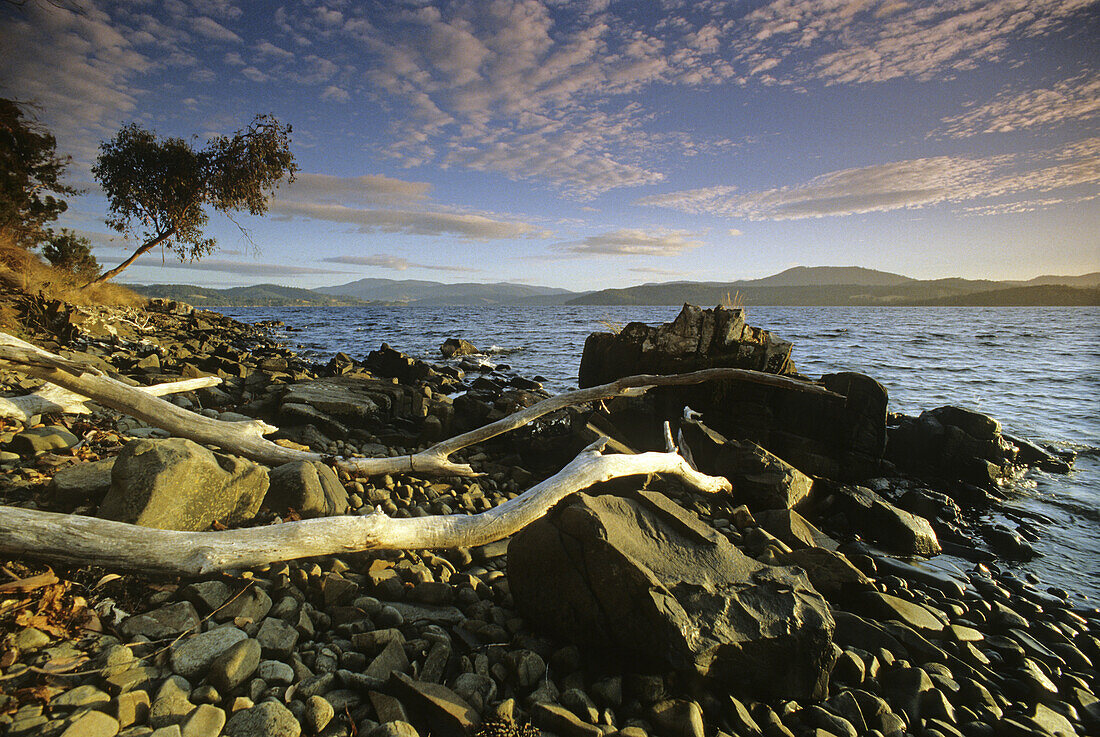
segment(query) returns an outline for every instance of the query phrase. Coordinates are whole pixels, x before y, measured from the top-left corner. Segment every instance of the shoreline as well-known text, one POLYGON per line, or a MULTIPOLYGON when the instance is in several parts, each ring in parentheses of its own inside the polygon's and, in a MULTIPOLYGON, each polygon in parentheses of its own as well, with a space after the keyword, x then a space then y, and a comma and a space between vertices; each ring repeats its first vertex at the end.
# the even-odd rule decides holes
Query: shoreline
MULTIPOLYGON (((904 729, 915 734, 1020 734, 1069 726, 1082 734, 1100 725, 1095 664, 1100 655, 1100 620, 1095 609, 1069 605, 1070 592, 1053 592, 987 564, 956 581, 905 566, 870 548, 848 547, 851 578, 831 595, 838 651, 829 698, 757 699, 671 672, 647 675, 612 665, 607 656, 544 638, 518 611, 508 580, 505 546, 495 543, 482 548, 428 553, 364 554, 270 565, 256 572, 175 583, 126 575, 96 586, 87 572, 71 571, 76 582, 59 596, 85 596, 104 630, 110 630, 110 606, 101 615, 93 600, 106 598, 163 613, 133 617, 119 623, 126 641, 104 634, 81 639, 23 626, 6 645, 16 658, 2 667, 2 684, 41 683, 55 689, 40 709, 31 698, 8 724, 9 734, 59 734, 67 729, 115 720, 115 733, 136 737, 173 725, 223 724, 200 734, 259 734, 257 724, 279 724, 284 733, 351 734, 348 714, 360 734, 457 708, 468 719, 533 717, 546 731, 562 735, 717 734, 844 734, 904 729), (79 676, 41 674, 62 657, 81 658, 79 676), (223 649, 194 665, 186 658, 200 640, 223 649), (377 675, 395 670, 414 674, 413 686, 377 675), (882 604, 893 606, 891 618, 883 616, 882 604)), ((546 471, 517 463, 513 440, 464 454, 491 469, 484 481, 443 480, 386 478, 342 479, 352 511, 377 504, 390 513, 478 512, 514 495, 546 471)), ((328 367, 310 366, 243 326, 231 328, 238 344, 257 341, 222 365, 226 388, 180 399, 198 407, 222 401, 215 414, 270 413, 274 405, 263 406, 273 379, 294 383, 357 374, 359 361, 333 361, 328 367)), ((677 488, 664 490, 732 543, 764 550, 776 539, 751 516, 677 488)), ((403 452, 426 441, 406 427, 376 430, 323 445, 322 452, 403 452)), ((119 433, 116 418, 105 415, 78 429, 100 433, 92 448, 106 453, 127 434, 157 436, 132 423, 119 433)), ((143 380, 169 373, 173 351, 113 357, 143 380), (155 353, 158 366, 136 366, 155 353)), ((18 461, 15 468, 31 470, 15 501, 47 502, 51 496, 38 465, 18 461)), ((213 337, 204 317, 179 316, 178 336, 213 337)), ((518 391, 522 377, 488 375, 497 396, 518 391)), ((300 434, 289 442, 324 439, 300 434)))

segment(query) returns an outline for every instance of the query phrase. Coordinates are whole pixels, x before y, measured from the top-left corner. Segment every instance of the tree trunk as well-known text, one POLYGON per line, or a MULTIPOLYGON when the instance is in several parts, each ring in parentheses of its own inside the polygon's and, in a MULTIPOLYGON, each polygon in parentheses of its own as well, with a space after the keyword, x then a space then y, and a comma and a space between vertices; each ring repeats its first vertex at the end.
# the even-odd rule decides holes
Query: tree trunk
POLYGON ((554 476, 495 508, 475 515, 443 515, 394 519, 378 511, 362 516, 327 517, 254 528, 212 532, 185 532, 147 528, 114 521, 11 507, 0 507, 0 554, 155 573, 198 576, 234 568, 250 568, 284 560, 386 549, 431 549, 478 546, 507 537, 544 515, 553 505, 570 494, 614 478, 657 473, 675 475, 697 489, 710 493, 728 492, 732 489, 727 479, 707 476, 692 469, 678 454, 648 452, 635 455, 600 455, 606 439, 593 443, 554 476))
POLYGON ((176 228, 172 228, 138 247, 134 253, 117 266, 101 274, 85 284, 82 288, 105 282, 116 276, 127 268, 139 257, 173 236, 176 228))
MULTIPOLYGON (((91 398, 67 390, 55 385, 47 385, 36 391, 26 395, 6 398, 0 397, 0 417, 19 420, 25 422, 35 415, 46 414, 86 414, 90 412, 85 405, 91 398)), ((219 384, 223 380, 214 376, 210 376, 134 388, 154 396, 186 392, 219 384)))

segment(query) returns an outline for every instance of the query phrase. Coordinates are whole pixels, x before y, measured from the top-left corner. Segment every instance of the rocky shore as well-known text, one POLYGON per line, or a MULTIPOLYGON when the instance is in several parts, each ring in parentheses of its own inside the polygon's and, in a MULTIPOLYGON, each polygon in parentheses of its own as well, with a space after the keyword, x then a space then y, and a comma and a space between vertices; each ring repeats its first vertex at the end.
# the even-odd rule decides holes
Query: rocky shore
MULTIPOLYGON (((32 558, 5 561, 0 589, 0 731, 10 735, 238 737, 269 735, 466 736, 772 737, 1082 735, 1100 733, 1100 613, 1079 597, 1013 572, 1013 562, 1035 555, 1029 542, 1047 532, 1036 518, 995 524, 989 515, 1030 467, 1065 473, 1074 459, 1002 432, 997 420, 952 406, 913 417, 888 415, 886 391, 870 376, 837 373, 814 381, 832 397, 726 380, 561 410, 530 426, 458 454, 483 476, 444 478, 399 474, 355 478, 321 462, 268 467, 201 446, 92 403, 88 415, 43 414, 0 425, 0 504, 105 517, 153 527, 201 530, 281 524, 302 518, 382 512, 397 517, 478 513, 494 508, 556 472, 599 434, 622 453, 664 449, 664 420, 699 471, 730 479, 732 495, 704 495, 663 477, 621 479, 593 486, 510 538, 475 548, 367 553, 298 560, 188 580, 89 567, 51 567, 32 558)), ((324 366, 308 363, 264 329, 169 301, 127 314, 28 301, 22 309, 27 340, 135 386, 213 375, 222 383, 169 397, 176 405, 222 420, 258 418, 278 427, 276 442, 333 456, 397 456, 510 414, 548 396, 537 381, 482 362, 475 347, 457 338, 443 345, 438 363, 428 364, 384 345, 360 359, 340 353, 324 366)), ((741 310, 686 308, 665 326, 634 325, 589 337, 580 369, 582 386, 641 372, 670 373, 724 365, 805 379, 790 362, 790 344, 745 323, 741 310)), ((37 390, 40 382, 6 369, 0 379, 8 397, 37 390)))

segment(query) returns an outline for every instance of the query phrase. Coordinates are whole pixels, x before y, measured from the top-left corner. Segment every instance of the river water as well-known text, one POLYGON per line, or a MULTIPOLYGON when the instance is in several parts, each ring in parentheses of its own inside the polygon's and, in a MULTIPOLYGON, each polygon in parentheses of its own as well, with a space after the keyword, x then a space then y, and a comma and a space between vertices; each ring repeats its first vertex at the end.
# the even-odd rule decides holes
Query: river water
MULTIPOLYGON (((1062 586, 1095 607, 1100 601, 1100 308, 1014 307, 753 307, 746 309, 747 321, 795 343, 792 357, 799 372, 812 377, 838 371, 857 371, 874 377, 888 389, 891 411, 911 414, 948 404, 974 409, 1000 420, 1006 432, 1079 452, 1074 471, 1065 476, 1034 472, 1015 487, 1009 507, 1046 518, 1042 539, 1033 545, 1043 554, 1019 569, 1036 573, 1046 585, 1062 586)), ((338 350, 360 359, 384 342, 411 355, 441 363, 440 345, 449 337, 462 337, 491 354, 489 358, 528 378, 543 377, 546 388, 556 393, 576 387, 580 358, 587 335, 635 321, 657 324, 672 321, 680 308, 667 306, 569 306, 535 307, 492 306, 488 307, 293 307, 221 308, 222 313, 243 321, 280 320, 296 330, 285 334, 286 342, 301 346, 303 353, 325 363, 338 350)))

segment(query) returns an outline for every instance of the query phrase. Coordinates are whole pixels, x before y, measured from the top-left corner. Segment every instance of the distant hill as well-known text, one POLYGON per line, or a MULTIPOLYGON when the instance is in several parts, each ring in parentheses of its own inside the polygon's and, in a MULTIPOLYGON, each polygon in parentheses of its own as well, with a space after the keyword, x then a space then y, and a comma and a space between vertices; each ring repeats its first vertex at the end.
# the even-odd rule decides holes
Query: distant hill
POLYGON ((853 267, 796 267, 763 279, 724 282, 673 282, 599 291, 573 298, 567 303, 581 305, 673 305, 685 302, 701 305, 721 304, 734 296, 747 305, 833 306, 854 305, 1006 304, 1065 305, 1092 304, 1086 287, 1095 287, 1100 280, 1100 273, 1073 277, 1044 276, 1028 282, 980 280, 949 278, 933 280, 917 280, 891 273, 853 267))
POLYGON ((144 296, 165 298, 184 302, 200 307, 215 306, 332 306, 361 304, 360 300, 344 297, 337 297, 321 294, 313 290, 270 284, 223 289, 219 289, 188 285, 165 284, 145 285, 126 284, 128 288, 144 296))
POLYGON ((505 282, 495 283, 468 283, 446 284, 431 281, 367 278, 341 285, 316 289, 323 294, 345 296, 373 302, 399 303, 420 306, 513 304, 533 303, 542 304, 564 304, 568 299, 578 296, 578 293, 563 289, 505 282))

